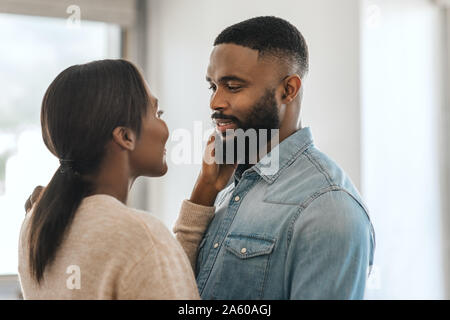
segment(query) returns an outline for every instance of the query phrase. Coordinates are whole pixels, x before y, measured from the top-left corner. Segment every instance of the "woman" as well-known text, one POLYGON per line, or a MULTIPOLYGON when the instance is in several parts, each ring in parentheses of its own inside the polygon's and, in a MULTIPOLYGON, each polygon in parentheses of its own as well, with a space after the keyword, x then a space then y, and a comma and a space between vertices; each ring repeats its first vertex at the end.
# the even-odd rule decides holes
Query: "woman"
POLYGON ((129 208, 125 205, 129 191, 135 179, 140 176, 158 177, 166 174, 165 145, 169 135, 167 127, 162 119, 157 100, 153 97, 141 75, 134 65, 124 60, 103 60, 70 67, 59 74, 47 89, 42 103, 41 122, 44 142, 50 151, 60 159, 60 166, 32 210, 27 215, 22 226, 19 247, 19 274, 25 299, 199 299, 190 259, 193 266, 199 241, 214 212, 213 202, 218 192, 225 186, 233 171, 234 167, 203 163, 202 169, 189 201, 184 201, 176 227, 179 243, 159 220, 149 214, 129 208), (190 225, 195 220, 195 229, 190 225))

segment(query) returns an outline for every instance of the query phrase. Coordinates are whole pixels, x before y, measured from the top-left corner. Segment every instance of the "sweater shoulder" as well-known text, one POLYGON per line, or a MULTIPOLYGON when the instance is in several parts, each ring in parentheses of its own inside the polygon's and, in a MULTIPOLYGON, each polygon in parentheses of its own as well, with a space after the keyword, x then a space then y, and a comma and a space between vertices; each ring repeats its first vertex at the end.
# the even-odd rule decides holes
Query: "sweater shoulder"
POLYGON ((171 235, 167 227, 156 217, 150 213, 138 210, 128 207, 116 199, 112 197, 104 195, 96 195, 83 200, 76 214, 71 232, 83 232, 89 240, 94 241, 101 246, 117 250, 123 250, 131 253, 133 250, 136 254, 148 251, 152 247, 162 241, 170 241, 171 235))

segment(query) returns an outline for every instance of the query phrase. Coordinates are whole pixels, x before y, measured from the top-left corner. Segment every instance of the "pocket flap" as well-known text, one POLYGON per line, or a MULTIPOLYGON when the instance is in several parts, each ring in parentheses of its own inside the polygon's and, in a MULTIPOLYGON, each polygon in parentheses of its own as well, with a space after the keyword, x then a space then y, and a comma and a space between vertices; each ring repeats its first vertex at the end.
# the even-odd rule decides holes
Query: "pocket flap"
POLYGON ((255 235, 229 234, 225 242, 225 248, 239 258, 244 259, 262 255, 266 255, 271 253, 274 247, 275 243, 275 239, 265 236, 259 235, 255 235))

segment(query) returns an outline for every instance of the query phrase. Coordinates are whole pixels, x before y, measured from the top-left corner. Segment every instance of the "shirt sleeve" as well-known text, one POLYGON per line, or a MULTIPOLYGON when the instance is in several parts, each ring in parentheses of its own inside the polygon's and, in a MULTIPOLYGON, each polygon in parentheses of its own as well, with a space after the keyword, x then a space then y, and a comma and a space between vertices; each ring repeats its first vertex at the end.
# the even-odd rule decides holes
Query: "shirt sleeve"
POLYGON ((181 245, 187 255, 193 269, 195 269, 198 247, 203 237, 205 231, 213 217, 214 217, 215 207, 204 206, 195 204, 187 200, 183 200, 179 216, 174 226, 173 231, 175 234, 176 238, 181 245))
POLYGON ((314 200, 306 208, 302 210, 290 229, 290 235, 288 244, 285 285, 289 289, 290 299, 363 299, 369 265, 373 259, 374 241, 370 221, 365 211, 356 200, 344 191, 330 191, 323 194, 314 200))

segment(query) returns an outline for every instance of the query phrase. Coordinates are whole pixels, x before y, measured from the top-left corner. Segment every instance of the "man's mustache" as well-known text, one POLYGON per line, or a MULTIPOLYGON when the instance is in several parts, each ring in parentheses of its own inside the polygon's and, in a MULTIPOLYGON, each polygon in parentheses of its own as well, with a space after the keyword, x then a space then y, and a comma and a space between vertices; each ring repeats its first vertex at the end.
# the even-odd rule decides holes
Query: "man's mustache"
POLYGON ((231 120, 235 122, 239 122, 240 121, 236 118, 232 116, 223 114, 224 113, 218 112, 216 112, 211 115, 211 119, 227 119, 231 120))

